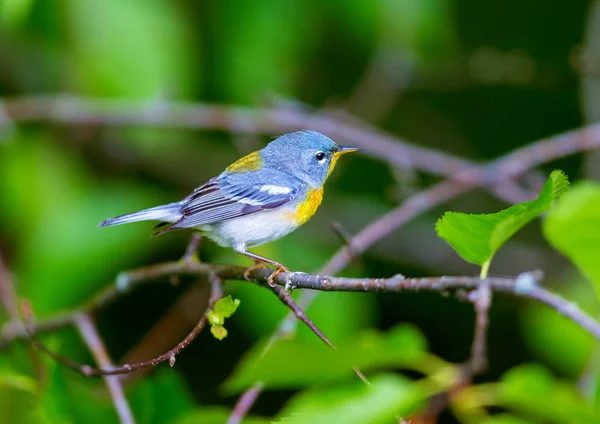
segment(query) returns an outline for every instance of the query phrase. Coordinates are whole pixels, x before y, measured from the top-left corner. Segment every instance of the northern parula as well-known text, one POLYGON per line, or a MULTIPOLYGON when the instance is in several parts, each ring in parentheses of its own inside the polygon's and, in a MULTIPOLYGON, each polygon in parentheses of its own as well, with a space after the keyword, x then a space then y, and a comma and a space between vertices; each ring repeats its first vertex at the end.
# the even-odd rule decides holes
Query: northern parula
POLYGON ((162 221, 154 228, 163 228, 156 235, 171 231, 189 228, 198 230, 223 247, 231 247, 237 252, 253 259, 256 264, 269 263, 277 268, 271 276, 270 283, 280 272, 290 272, 283 264, 250 252, 248 248, 276 240, 293 231, 308 220, 317 210, 322 201, 324 184, 341 155, 360 149, 350 146, 339 146, 329 138, 317 132, 305 130, 280 136, 262 149, 249 154, 235 162, 219 175, 197 188, 183 200, 108 219, 98 225, 102 227, 140 221, 153 220, 162 221))

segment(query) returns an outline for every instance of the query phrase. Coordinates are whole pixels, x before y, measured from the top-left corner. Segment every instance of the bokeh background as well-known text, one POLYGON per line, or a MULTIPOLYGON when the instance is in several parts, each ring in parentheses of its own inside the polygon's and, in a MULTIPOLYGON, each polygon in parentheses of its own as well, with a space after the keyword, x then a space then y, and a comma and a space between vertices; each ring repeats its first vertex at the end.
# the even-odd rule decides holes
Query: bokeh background
MULTIPOLYGON (((352 122, 352 116, 417 144, 476 160, 490 159, 535 140, 589 123, 600 117, 600 101, 594 58, 600 58, 600 5, 592 1, 364 0, 335 1, 225 0, 217 2, 185 0, 0 0, 0 95, 5 98, 35 95, 61 95, 144 100, 157 107, 168 101, 215 103, 330 113, 352 122)), ((150 223, 99 229, 97 223, 108 217, 179 199, 241 156, 263 146, 275 133, 262 136, 147 126, 111 127, 92 122, 77 125, 12 122, 0 99, 0 251, 15 280, 19 295, 30 300, 38 318, 78 306, 126 269, 177 259, 184 253, 189 233, 174 233, 151 239, 150 223)), ((241 306, 228 323, 229 337, 219 342, 206 331, 178 357, 175 367, 165 366, 127 378, 126 387, 138 423, 182 422, 207 407, 231 408, 238 397, 218 390, 249 348, 273 331, 287 310, 270 292, 244 282, 229 282, 225 290, 241 300, 241 306)), ((352 234, 414 193, 434 183, 437 178, 411 169, 397 169, 365 155, 345 156, 328 183, 325 200, 318 214, 299 231, 256 251, 304 272, 316 271, 342 244, 330 227, 337 220, 352 234)), ((473 306, 438 294, 341 294, 321 294, 307 313, 336 344, 348 341, 369 327, 385 330, 404 322, 412 324, 425 335, 431 352, 450 362, 467 360, 473 333, 473 306)), ((559 377, 576 381, 585 368, 592 344, 589 336, 551 311, 515 298, 497 296, 492 307, 489 346, 490 368, 477 382, 493 381, 518 364, 538 361, 559 377)), ((183 278, 178 285, 153 284, 128 295, 96 314, 97 323, 115 362, 131 362, 157 355, 176 343, 202 314, 208 290, 183 278)), ((0 375, 43 376, 35 403, 25 391, 0 387, 0 422, 28 422, 33 409, 47 422, 117 422, 102 379, 89 380, 33 354, 21 342, 0 350, 0 375)), ((477 268, 462 261, 435 233, 434 222, 444 211, 493 212, 506 206, 484 191, 475 191, 419 217, 363 254, 342 274, 358 276, 477 274, 477 268)), ((493 263, 491 274, 512 275, 531 269, 545 269, 548 285, 591 310, 596 307, 588 284, 543 239, 535 222, 510 241, 493 263)), ((574 180, 599 177, 598 156, 575 156, 542 168, 543 173, 560 167, 574 180)), ((52 348, 78 361, 94 362, 74 331, 64 330, 45 339, 52 348)), ((297 391, 267 390, 252 411, 257 415, 274 416, 297 391)), ((200 253, 206 262, 248 264, 248 260, 206 241, 200 253)), ((307 343, 319 343, 314 336, 301 327, 298 338, 307 343)), ((450 414, 442 414, 441 422, 456 422, 450 414)))

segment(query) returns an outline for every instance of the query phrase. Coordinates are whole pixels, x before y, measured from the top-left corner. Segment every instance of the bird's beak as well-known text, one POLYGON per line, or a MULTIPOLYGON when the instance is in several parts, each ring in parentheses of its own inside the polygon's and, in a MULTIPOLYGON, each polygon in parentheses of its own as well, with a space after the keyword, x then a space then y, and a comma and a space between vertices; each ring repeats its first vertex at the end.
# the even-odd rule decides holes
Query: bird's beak
POLYGON ((360 149, 354 146, 339 146, 339 149, 337 153, 336 154, 341 156, 342 155, 353 152, 360 151, 360 149))

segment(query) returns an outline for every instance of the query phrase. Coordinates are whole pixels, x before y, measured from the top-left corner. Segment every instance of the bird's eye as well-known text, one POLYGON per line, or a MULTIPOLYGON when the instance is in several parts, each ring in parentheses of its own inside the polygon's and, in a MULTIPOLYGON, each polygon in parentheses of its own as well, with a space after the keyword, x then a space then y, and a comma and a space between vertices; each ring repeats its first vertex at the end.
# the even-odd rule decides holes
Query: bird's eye
POLYGON ((317 160, 318 161, 322 163, 324 161, 325 157, 326 156, 324 152, 320 151, 318 151, 317 153, 316 151, 315 157, 317 160))

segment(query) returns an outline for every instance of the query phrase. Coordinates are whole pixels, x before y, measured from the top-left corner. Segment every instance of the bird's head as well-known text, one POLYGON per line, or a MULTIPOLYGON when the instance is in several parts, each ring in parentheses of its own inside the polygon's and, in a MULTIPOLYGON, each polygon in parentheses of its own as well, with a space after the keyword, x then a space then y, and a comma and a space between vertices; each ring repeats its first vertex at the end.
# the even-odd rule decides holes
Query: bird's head
POLYGON ((315 131, 305 130, 283 135, 269 143, 261 152, 261 156, 264 162, 265 166, 280 170, 284 170, 301 179, 308 182, 316 188, 320 188, 333 170, 339 157, 347 153, 358 151, 358 147, 338 145, 329 138, 315 131))

